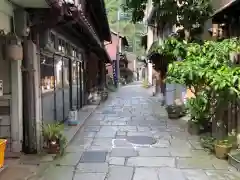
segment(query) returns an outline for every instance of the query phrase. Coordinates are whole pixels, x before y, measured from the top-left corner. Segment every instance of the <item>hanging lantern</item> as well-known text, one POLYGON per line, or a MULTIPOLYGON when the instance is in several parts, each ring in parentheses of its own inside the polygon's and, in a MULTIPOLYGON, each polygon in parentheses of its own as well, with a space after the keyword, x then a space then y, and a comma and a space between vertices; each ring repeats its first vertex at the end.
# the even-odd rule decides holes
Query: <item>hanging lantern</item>
POLYGON ((12 35, 7 35, 7 40, 8 42, 6 46, 6 55, 7 59, 12 60, 23 60, 23 48, 21 42, 16 36, 12 35))

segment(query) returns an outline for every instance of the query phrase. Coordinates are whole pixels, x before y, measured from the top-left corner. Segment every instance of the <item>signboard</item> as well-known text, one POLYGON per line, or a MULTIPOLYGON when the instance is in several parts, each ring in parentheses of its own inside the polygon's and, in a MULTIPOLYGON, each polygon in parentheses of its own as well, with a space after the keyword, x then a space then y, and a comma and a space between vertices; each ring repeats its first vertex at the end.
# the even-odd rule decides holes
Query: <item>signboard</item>
POLYGON ((3 80, 0 80, 0 96, 3 96, 3 80))
POLYGON ((115 86, 117 86, 118 82, 117 73, 117 62, 115 59, 112 64, 113 70, 113 78, 115 86))

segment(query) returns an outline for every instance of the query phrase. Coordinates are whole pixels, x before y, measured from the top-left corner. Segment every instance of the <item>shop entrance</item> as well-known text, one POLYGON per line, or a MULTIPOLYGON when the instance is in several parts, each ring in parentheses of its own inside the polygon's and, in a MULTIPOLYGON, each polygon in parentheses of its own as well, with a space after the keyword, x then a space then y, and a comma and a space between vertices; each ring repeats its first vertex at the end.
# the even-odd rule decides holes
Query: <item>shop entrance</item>
POLYGON ((70 110, 79 110, 83 105, 84 86, 83 83, 84 82, 83 75, 83 64, 80 58, 76 58, 73 61, 70 57, 54 54, 51 56, 41 54, 40 69, 41 84, 42 108, 42 114, 43 122, 51 123, 55 121, 64 122, 68 117, 70 110))

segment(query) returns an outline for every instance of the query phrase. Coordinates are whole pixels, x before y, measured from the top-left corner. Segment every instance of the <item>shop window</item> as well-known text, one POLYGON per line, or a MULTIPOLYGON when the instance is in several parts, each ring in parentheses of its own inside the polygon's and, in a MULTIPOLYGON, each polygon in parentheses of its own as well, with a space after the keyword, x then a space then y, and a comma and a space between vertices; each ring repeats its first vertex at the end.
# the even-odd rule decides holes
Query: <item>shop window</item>
POLYGON ((64 53, 65 53, 66 50, 65 49, 66 43, 61 39, 59 39, 58 42, 58 51, 64 53))
POLYGON ((41 76, 41 83, 42 93, 44 93, 48 92, 53 91, 55 85, 54 82, 54 67, 52 59, 51 59, 47 57, 42 57, 40 66, 41 76))
POLYGON ((56 89, 60 89, 65 87, 69 85, 69 79, 68 60, 61 57, 57 56, 53 59, 52 57, 46 57, 46 56, 41 59, 40 69, 41 71, 41 83, 42 93, 50 92, 55 90, 56 89))
POLYGON ((72 48, 72 57, 77 57, 77 52, 75 48, 72 48))
POLYGON ((50 42, 55 49, 56 47, 55 39, 56 41, 55 37, 56 39, 56 37, 51 31, 50 36, 50 42))

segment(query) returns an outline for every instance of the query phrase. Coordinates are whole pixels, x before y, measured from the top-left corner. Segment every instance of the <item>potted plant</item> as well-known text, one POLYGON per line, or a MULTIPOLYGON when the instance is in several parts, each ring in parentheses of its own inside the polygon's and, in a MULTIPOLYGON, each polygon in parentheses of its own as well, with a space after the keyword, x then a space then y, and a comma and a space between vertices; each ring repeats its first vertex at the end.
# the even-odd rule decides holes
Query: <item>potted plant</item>
POLYGON ((228 155, 228 154, 232 148, 232 143, 228 140, 218 140, 220 141, 216 141, 215 146, 215 154, 217 158, 222 159, 226 159, 228 155))
POLYGON ((178 106, 174 104, 172 105, 170 105, 166 107, 167 112, 168 114, 168 118, 171 119, 178 119, 180 116, 181 112, 181 108, 178 106))
POLYGON ((57 154, 62 153, 66 143, 66 139, 64 135, 63 136, 64 125, 59 123, 54 123, 50 124, 44 124, 42 129, 43 131, 43 135, 44 139, 45 147, 46 148, 48 153, 53 154, 57 154))

